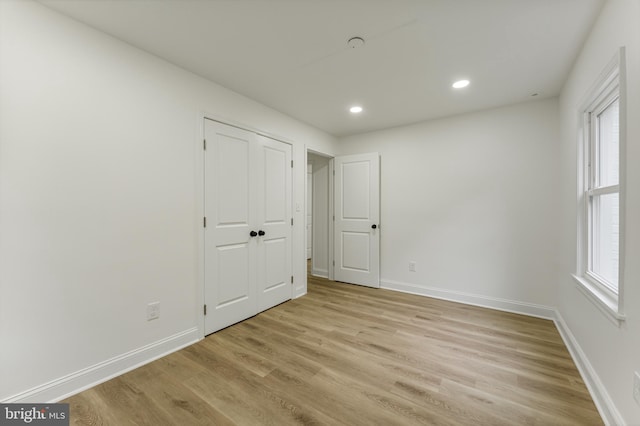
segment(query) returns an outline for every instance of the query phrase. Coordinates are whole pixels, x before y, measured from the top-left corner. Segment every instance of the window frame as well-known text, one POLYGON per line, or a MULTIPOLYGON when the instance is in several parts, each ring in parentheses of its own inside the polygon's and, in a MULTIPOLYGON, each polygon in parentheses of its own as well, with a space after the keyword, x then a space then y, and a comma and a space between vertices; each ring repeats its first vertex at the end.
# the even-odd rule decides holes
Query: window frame
POLYGON ((584 197, 587 210, 587 259, 585 273, 590 279, 596 282, 617 297, 619 284, 614 285, 601 275, 595 272, 595 260, 594 246, 598 245, 598 238, 595 228, 597 221, 595 214, 599 212, 594 207, 597 196, 600 201, 602 196, 612 194, 620 194, 619 179, 617 184, 609 185, 603 185, 598 182, 601 171, 600 151, 601 146, 599 116, 615 102, 619 102, 620 94, 618 80, 614 79, 602 92, 592 107, 585 114, 589 123, 588 140, 584 147, 589 150, 588 158, 587 185, 584 197))
POLYGON ((624 46, 617 53, 604 70, 588 94, 579 111, 581 127, 580 138, 578 146, 578 220, 576 272, 573 276, 580 290, 603 313, 618 326, 625 320, 623 300, 624 290, 624 247, 625 213, 626 139, 626 116, 625 57, 624 46), (618 193, 619 229, 618 285, 616 290, 608 281, 591 270, 593 259, 593 229, 592 204, 597 196, 618 193), (598 186, 596 165, 598 160, 597 143, 599 130, 597 117, 617 99, 619 103, 618 117, 619 133, 619 178, 617 184, 598 186))

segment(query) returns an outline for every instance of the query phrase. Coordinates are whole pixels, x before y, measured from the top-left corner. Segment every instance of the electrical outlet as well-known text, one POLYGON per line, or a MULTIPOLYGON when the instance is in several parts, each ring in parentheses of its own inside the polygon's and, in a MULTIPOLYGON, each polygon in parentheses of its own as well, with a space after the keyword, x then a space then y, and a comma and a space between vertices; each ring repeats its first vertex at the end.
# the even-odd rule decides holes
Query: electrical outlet
POLYGON ((160 315, 160 302, 152 302, 147 305, 147 321, 152 321, 150 320, 158 319, 160 315))
POLYGON ((640 375, 638 372, 634 372, 633 391, 633 396, 637 404, 640 405, 640 375))
POLYGON ((414 272, 416 271, 416 262, 414 261, 410 261, 409 264, 409 271, 414 272))

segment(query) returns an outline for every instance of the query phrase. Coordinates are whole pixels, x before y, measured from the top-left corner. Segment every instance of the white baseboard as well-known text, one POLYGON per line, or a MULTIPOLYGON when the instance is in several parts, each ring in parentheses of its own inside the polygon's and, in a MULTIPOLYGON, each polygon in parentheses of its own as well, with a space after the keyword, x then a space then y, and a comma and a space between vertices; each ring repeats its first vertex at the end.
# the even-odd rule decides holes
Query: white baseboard
POLYGON ((562 317, 556 309, 552 307, 497 298, 431 287, 424 287, 402 282, 387 280, 380 280, 381 288, 456 302, 536 317, 553 320, 572 358, 578 369, 605 424, 612 426, 621 426, 625 424, 623 419, 585 354, 562 317))
POLYGON ((78 371, 15 395, 0 402, 5 403, 51 403, 59 401, 101 383, 190 345, 200 340, 198 327, 194 327, 166 338, 78 371))
POLYGON ((609 426, 624 426, 625 422, 616 407, 591 364, 560 314, 555 308, 545 306, 454 291, 429 287, 418 286, 411 284, 388 280, 381 280, 381 288, 430 297, 520 314, 553 320, 580 373, 605 424, 609 426))
MULTIPOLYGON (((626 424, 580 346, 558 311, 550 307, 447 290, 427 287, 387 280, 381 280, 381 288, 505 311, 553 320, 579 371, 605 423, 612 426, 620 426, 626 424)), ((111 379, 192 344, 200 340, 198 327, 194 327, 166 338, 36 387, 3 400, 1 403, 56 402, 111 379)))
POLYGON ((381 288, 419 295, 477 306, 503 311, 547 319, 555 319, 555 309, 547 306, 491 297, 431 287, 418 286, 413 284, 387 280, 381 280, 381 288))
POLYGON ((576 365, 605 424, 609 426, 624 426, 625 422, 618 411, 595 370, 590 363, 571 331, 568 327, 560 313, 556 310, 554 321, 558 330, 576 365))
POLYGON ((307 294, 307 291, 306 286, 300 286, 295 288, 293 293, 292 295, 292 299, 296 299, 301 297, 307 294))
POLYGON ((324 269, 312 268, 311 275, 318 277, 324 278, 328 278, 328 270, 324 269))

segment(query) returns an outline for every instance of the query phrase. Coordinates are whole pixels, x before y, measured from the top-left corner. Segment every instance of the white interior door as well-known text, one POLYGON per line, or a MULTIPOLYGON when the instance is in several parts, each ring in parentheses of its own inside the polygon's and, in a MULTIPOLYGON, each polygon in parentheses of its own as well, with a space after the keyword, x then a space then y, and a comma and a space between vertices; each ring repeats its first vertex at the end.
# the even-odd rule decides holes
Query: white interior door
POLYGON ((205 120, 205 136, 207 143, 204 157, 205 181, 205 214, 207 222, 205 229, 205 302, 207 309, 205 320, 205 334, 211 333, 254 315, 257 309, 256 272, 257 238, 250 235, 251 231, 255 231, 257 190, 252 183, 256 160, 254 147, 256 134, 210 120, 205 120))
POLYGON ((379 240, 380 236, 379 221, 379 202, 380 198, 379 177, 379 153, 364 154, 336 157, 334 162, 335 172, 335 182, 334 203, 335 207, 334 240, 334 253, 335 261, 334 276, 336 281, 358 284, 373 287, 379 287, 379 240))
POLYGON ((292 171, 291 164, 292 150, 290 145, 238 128, 209 120, 205 120, 205 132, 206 148, 204 156, 205 196, 205 210, 206 224, 205 231, 204 276, 205 282, 204 295, 206 308, 205 323, 205 334, 209 334, 250 317, 264 310, 290 299, 292 294, 292 255, 291 251, 292 225, 292 171))
POLYGON ((291 205, 292 184, 291 145, 262 136, 257 136, 258 159, 256 167, 256 184, 258 188, 257 216, 258 232, 257 242, 258 254, 257 275, 258 297, 258 310, 262 311, 290 299, 292 295, 292 255, 291 251, 292 223, 292 210, 291 205))

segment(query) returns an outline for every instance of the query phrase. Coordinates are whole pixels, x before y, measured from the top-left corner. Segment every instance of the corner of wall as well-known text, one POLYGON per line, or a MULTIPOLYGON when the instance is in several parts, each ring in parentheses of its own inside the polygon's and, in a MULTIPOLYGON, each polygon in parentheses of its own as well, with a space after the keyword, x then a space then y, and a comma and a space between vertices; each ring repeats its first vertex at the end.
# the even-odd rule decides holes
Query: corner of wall
POLYGON ((618 411, 614 403, 589 360, 558 310, 554 311, 554 322, 580 373, 605 424, 613 426, 620 426, 626 424, 618 411))

